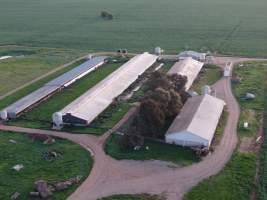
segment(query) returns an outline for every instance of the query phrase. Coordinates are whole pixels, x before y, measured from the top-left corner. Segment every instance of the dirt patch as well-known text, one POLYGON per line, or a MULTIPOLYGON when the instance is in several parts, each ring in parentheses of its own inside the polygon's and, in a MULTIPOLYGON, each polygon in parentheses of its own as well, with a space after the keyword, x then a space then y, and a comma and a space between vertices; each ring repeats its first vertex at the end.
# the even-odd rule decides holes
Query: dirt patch
POLYGON ((251 153, 255 152, 255 147, 256 149, 255 142, 255 138, 247 137, 245 137, 241 139, 241 142, 239 147, 239 151, 242 153, 251 153))
POLYGON ((246 120, 248 120, 250 122, 254 120, 256 116, 256 112, 254 110, 248 109, 243 111, 245 116, 246 116, 246 120))
MULTIPOLYGON (((255 137, 244 137, 242 138, 240 143, 239 150, 242 153, 258 153, 260 149, 262 141, 263 141, 263 117, 261 113, 260 118, 259 128, 258 132, 255 137)), ((249 109, 246 116, 249 118, 247 119, 253 119, 255 116, 255 112, 253 111, 252 113, 249 109)))
POLYGON ((260 166, 259 157, 260 149, 264 140, 263 129, 263 114, 261 114, 260 119, 259 129, 257 135, 254 137, 249 138, 249 137, 242 138, 241 143, 239 147, 239 151, 243 153, 254 153, 257 155, 256 170, 254 180, 254 185, 250 196, 250 200, 256 200, 257 198, 256 186, 259 180, 259 164, 260 166))

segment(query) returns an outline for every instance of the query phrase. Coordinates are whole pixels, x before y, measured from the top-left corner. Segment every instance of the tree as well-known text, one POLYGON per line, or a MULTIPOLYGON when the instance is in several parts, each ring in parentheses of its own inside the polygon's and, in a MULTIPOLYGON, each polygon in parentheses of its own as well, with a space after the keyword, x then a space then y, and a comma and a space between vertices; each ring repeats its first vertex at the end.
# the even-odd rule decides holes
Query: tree
POLYGON ((106 11, 102 11, 101 13, 101 17, 104 19, 112 20, 113 19, 113 15, 106 11))
POLYGON ((182 108, 184 103, 188 97, 188 95, 185 91, 185 85, 187 81, 186 77, 179 75, 167 75, 163 73, 159 72, 153 72, 149 78, 146 84, 147 88, 146 90, 146 94, 141 101, 139 113, 134 119, 131 124, 129 129, 132 134, 140 134, 144 136, 159 138, 163 138, 165 134, 165 129, 168 124, 173 121, 182 108))
POLYGON ((168 106, 168 102, 172 99, 171 98, 169 91, 166 90, 160 87, 158 88, 157 88, 153 91, 149 91, 145 97, 145 99, 151 99, 159 103, 160 107, 164 110, 165 113, 168 106))
POLYGON ((147 99, 141 103, 139 115, 142 122, 146 125, 145 134, 149 136, 158 137, 162 136, 161 135, 161 132, 165 124, 165 121, 166 117, 163 110, 161 108, 159 103, 152 99, 147 99))
POLYGON ((166 115, 167 118, 173 120, 178 114, 182 108, 183 107, 183 103, 181 99, 181 97, 178 93, 173 90, 169 90, 171 91, 169 92, 171 97, 169 103, 168 101, 168 106, 167 110, 166 115))
POLYGON ((171 80, 174 85, 174 89, 178 92, 183 91, 181 90, 185 90, 185 86, 187 82, 187 78, 188 77, 177 74, 171 74, 173 75, 169 75, 170 80, 171 80))
POLYGON ((142 136, 133 134, 126 134, 122 136, 119 142, 119 145, 124 149, 133 149, 137 146, 143 146, 144 144, 144 138, 142 136))
POLYGON ((153 73, 152 73, 149 79, 146 84, 147 88, 147 90, 151 90, 152 91, 159 87, 166 89, 169 89, 171 86, 171 84, 169 80, 168 79, 167 75, 161 72, 157 71, 153 73))

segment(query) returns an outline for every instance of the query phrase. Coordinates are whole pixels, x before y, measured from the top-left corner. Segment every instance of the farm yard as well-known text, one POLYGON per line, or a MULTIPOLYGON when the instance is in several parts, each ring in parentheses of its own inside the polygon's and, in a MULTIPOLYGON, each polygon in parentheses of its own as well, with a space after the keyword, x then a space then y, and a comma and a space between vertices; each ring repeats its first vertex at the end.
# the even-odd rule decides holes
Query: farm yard
MULTIPOLYGON (((106 64, 95 71, 77 81, 72 85, 64 90, 59 92, 30 111, 24 114, 18 119, 9 121, 7 125, 13 125, 21 127, 26 127, 44 129, 51 129, 51 117, 54 112, 58 111, 98 83, 122 65, 127 59, 122 61, 106 64)), ((193 151, 172 145, 166 145, 150 140, 146 140, 142 148, 137 151, 133 151, 122 149, 119 144, 119 135, 112 135, 107 141, 105 148, 107 154, 119 160, 131 159, 134 160, 160 160, 174 163, 178 166, 188 166, 201 160, 193 151)), ((236 181, 240 179, 239 175, 246 177, 244 185, 240 186, 245 192, 239 196, 240 192, 237 187, 238 193, 230 193, 229 198, 235 195, 241 198, 249 195, 252 190, 249 189, 253 182, 253 177, 255 170, 256 155, 252 152, 236 152, 231 161, 224 170, 217 176, 212 177, 192 190, 185 198, 194 199, 199 191, 206 190, 210 183, 216 188, 220 188, 227 183, 236 181), (242 173, 232 177, 231 175, 236 173, 236 168, 242 169, 242 173)), ((251 62, 243 65, 236 69, 235 74, 239 81, 235 83, 234 88, 235 93, 245 111, 243 115, 245 118, 247 110, 254 116, 261 117, 257 113, 263 111, 264 102, 262 93, 265 87, 259 87, 255 88, 255 77, 259 77, 257 81, 263 82, 265 72, 263 66, 266 64, 251 62), (256 98, 254 104, 242 98, 246 91, 256 94, 256 98)), ((127 112, 132 107, 133 103, 145 97, 146 89, 146 83, 126 101, 122 102, 118 101, 117 104, 111 105, 88 127, 64 127, 62 131, 81 133, 92 133, 97 135, 101 135, 114 126, 127 112), (104 122, 102 118, 105 118, 104 122)), ((0 102, 2 108, 12 102, 12 98, 16 99, 38 88, 45 83, 72 68, 85 60, 81 60, 29 86, 14 94, 0 102)), ((206 65, 194 83, 192 88, 199 92, 204 84, 212 84, 216 82, 222 74, 220 68, 214 65, 206 65)), ((224 130, 226 116, 222 117, 221 122, 217 128, 216 140, 221 137, 224 130)), ((158 198, 144 195, 120 196, 121 195, 109 198, 145 198, 158 198)), ((258 129, 259 125, 257 121, 249 121, 251 127, 248 131, 252 132, 258 129)), ((159 71, 164 74, 174 63, 166 63, 159 71)), ((208 198, 212 199, 215 193, 208 194, 208 198)), ((151 69, 152 72, 159 64, 158 62, 151 69)), ((224 191, 222 190, 219 196, 224 197, 224 191)), ((238 130, 242 132, 242 121, 238 130)), ((225 187, 226 191, 232 188, 225 187)), ((146 73, 143 77, 149 77, 146 73)), ((241 114, 241 120, 244 120, 241 114)), ((136 87, 133 84, 132 88, 136 87)), ((123 95, 127 96, 127 93, 123 95)))
POLYGON ((18 0, 0 0, 1 5, 0 10, 0 45, 10 44, 34 46, 72 48, 81 49, 113 51, 119 48, 126 48, 133 52, 138 52, 148 50, 152 50, 157 44, 167 51, 165 52, 174 53, 186 49, 190 49, 230 54, 252 56, 266 56, 267 51, 266 49, 267 43, 266 4, 264 0, 245 1, 239 0, 204 0, 200 1, 192 0, 183 0, 179 1, 173 0, 162 1, 146 0, 127 1, 119 0, 105 1, 107 0, 91 0, 85 1, 79 0, 75 1, 71 0, 56 0, 38 1, 30 0, 26 2, 22 2, 18 0), (113 20, 103 20, 100 15, 104 9, 113 14, 113 20))
MULTIPOLYGON (((11 125, 27 127, 33 128, 50 129, 51 127, 51 117, 54 112, 58 111, 88 90, 121 66, 125 62, 129 59, 127 58, 116 58, 118 63, 107 64, 88 75, 77 81, 72 85, 64 90, 56 94, 47 100, 39 104, 39 105, 28 112, 24 113, 22 116, 15 120, 11 120, 8 124, 11 125)), ((75 133, 89 133, 93 134, 100 135, 104 133, 115 125, 127 112, 131 108, 133 103, 139 98, 143 95, 143 89, 140 89, 136 94, 134 93, 132 97, 125 101, 121 102, 116 105, 111 105, 97 118, 87 127, 71 126, 67 126, 62 129, 65 131, 69 131, 75 133)), ((49 79, 56 76, 54 74, 40 81, 36 83, 38 84, 33 84, 21 91, 25 94, 28 90, 28 88, 32 88, 41 83, 43 83, 49 79)), ((13 98, 17 96, 17 93, 0 102, 0 107, 4 108, 6 106, 10 103, 13 98)), ((169 62, 160 70, 162 71, 166 70, 174 62, 169 62)), ((73 67, 75 65, 71 65, 69 68, 73 67)), ((157 63, 155 66, 159 65, 157 63)))
POLYGON ((77 176, 81 177, 79 183, 74 184, 67 189, 63 191, 54 192, 53 196, 48 199, 64 200, 77 188, 88 175, 92 167, 93 163, 92 158, 90 158, 89 153, 78 145, 62 139, 55 138, 55 142, 50 144, 44 144, 44 137, 26 135, 26 134, 6 132, 0 131, 0 146, 1 150, 0 157, 0 193, 1 199, 9 199, 16 192, 20 193, 19 199, 26 200, 30 198, 28 193, 35 191, 35 187, 34 183, 39 180, 43 180, 49 183, 69 180, 77 176), (23 165, 23 168, 17 171, 12 167, 16 165, 23 165), (50 155, 57 155, 54 157, 50 155), (56 152, 53 154, 50 152, 56 152))
POLYGON ((164 1, 140 0, 131 1, 115 0, 54 0, 38 1, 0 0, 0 177, 0 199, 30 199, 29 195, 39 197, 43 196, 39 186, 47 185, 47 193, 53 192, 53 196, 46 199, 115 200, 263 200, 267 199, 267 155, 266 122, 267 60, 267 29, 266 0, 260 0, 201 0, 168 0, 164 1))

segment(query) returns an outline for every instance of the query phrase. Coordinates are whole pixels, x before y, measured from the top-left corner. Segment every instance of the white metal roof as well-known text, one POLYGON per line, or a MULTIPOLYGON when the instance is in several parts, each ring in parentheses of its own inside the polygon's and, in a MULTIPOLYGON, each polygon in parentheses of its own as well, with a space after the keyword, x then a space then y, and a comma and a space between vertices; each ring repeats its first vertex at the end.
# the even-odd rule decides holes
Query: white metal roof
POLYGON ((13 57, 11 56, 0 56, 0 60, 3 60, 8 59, 13 57))
POLYGON ((223 107, 225 106, 225 102, 222 100, 214 97, 210 95, 206 94, 207 95, 196 96, 189 99, 188 100, 182 109, 181 112, 175 119, 166 133, 166 138, 168 135, 172 135, 172 137, 177 137, 179 140, 179 134, 187 132, 189 135, 191 134, 196 136, 200 138, 201 141, 203 139, 209 143, 211 142, 215 132, 221 115, 223 111, 223 107))
POLYGON ((204 61, 206 58, 206 53, 201 53, 193 51, 186 51, 182 52, 178 55, 179 59, 184 59, 188 57, 191 57, 195 59, 200 61, 204 61))
POLYGON ((154 55, 147 53, 142 54, 138 55, 133 58, 111 74, 80 97, 66 107, 60 111, 63 116, 67 114, 71 114, 71 116, 87 121, 87 124, 91 122, 112 103, 113 99, 119 95, 125 90, 143 73, 151 66, 155 63, 158 57, 154 55))
POLYGON ((89 60, 69 71, 63 74, 51 81, 47 83, 42 87, 26 96, 17 101, 6 108, 3 110, 6 110, 8 114, 9 118, 16 118, 17 115, 22 112, 26 109, 33 105, 37 103, 60 88, 64 86, 66 86, 72 83, 76 80, 84 76, 93 70, 98 66, 104 63, 105 59, 109 58, 101 55, 100 57, 96 57, 89 60))
POLYGON ((172 68, 168 71, 168 74, 179 74, 187 77, 187 82, 185 86, 186 90, 189 90, 194 81, 197 77, 204 64, 205 63, 200 62, 190 57, 175 63, 172 68))

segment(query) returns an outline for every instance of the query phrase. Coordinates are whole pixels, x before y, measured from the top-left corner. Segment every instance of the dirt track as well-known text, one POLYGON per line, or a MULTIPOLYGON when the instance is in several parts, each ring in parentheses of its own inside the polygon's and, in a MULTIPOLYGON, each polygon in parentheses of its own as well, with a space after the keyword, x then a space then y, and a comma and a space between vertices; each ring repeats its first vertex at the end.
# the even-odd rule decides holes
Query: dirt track
MULTIPOLYGON (((186 167, 169 168, 166 163, 157 162, 121 161, 115 160, 106 155, 103 150, 103 144, 109 133, 109 132, 98 138, 94 136, 74 134, 59 132, 22 128, 18 127, 0 126, 0 129, 21 132, 46 134, 53 135, 68 139, 80 144, 92 152, 94 159, 94 165, 91 174, 85 181, 68 199, 71 200, 95 200, 99 198, 115 194, 142 193, 150 193, 155 194, 166 193, 169 200, 179 200, 189 190, 203 180, 218 173, 225 165, 229 161, 238 141, 236 132, 236 128, 239 116, 239 107, 231 91, 230 78, 223 78, 214 85, 218 97, 225 100, 229 113, 228 118, 223 137, 213 153, 200 162, 196 164, 186 167)), ((213 63, 223 66, 229 61, 238 62, 252 59, 226 58, 219 57, 213 59, 213 63)))

